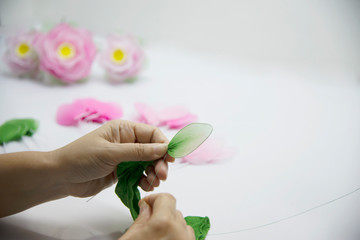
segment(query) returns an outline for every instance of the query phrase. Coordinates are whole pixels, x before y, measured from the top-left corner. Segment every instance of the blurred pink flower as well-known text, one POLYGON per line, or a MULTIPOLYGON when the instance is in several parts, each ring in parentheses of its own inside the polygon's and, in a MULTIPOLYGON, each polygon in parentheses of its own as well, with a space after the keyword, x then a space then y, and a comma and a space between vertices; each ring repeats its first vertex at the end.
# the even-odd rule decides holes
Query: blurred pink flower
POLYGON ((106 72, 109 81, 114 83, 118 83, 135 77, 140 71, 144 61, 144 54, 138 42, 134 37, 128 36, 120 36, 112 35, 107 38, 108 45, 107 49, 100 54, 99 59, 101 66, 103 66, 106 72))
POLYGON ((123 116, 123 112, 122 108, 118 104, 110 102, 102 102, 92 98, 87 99, 79 99, 70 104, 64 104, 59 107, 57 113, 56 119, 58 124, 66 126, 77 125, 79 121, 90 122, 102 123, 107 121, 120 118, 123 116))
POLYGON ((196 165, 212 163, 217 163, 228 160, 233 157, 235 153, 235 149, 227 146, 226 145, 224 140, 219 138, 209 138, 201 145, 195 150, 193 152, 186 156, 181 159, 181 163, 187 163, 196 165))
POLYGON ((50 32, 41 35, 37 38, 36 43, 40 59, 40 66, 42 70, 49 73, 59 80, 68 83, 72 83, 85 78, 90 74, 91 67, 96 53, 96 48, 91 35, 87 30, 74 28, 65 23, 61 23, 54 27, 50 32))
POLYGON ((34 39, 38 33, 34 31, 27 32, 23 32, 8 38, 7 37, 6 43, 6 47, 7 47, 6 51, 4 55, 4 61, 9 67, 13 74, 19 77, 27 77, 25 76, 33 77, 38 71, 38 66, 39 64, 37 54, 34 48, 34 39))
POLYGON ((156 126, 167 126, 173 129, 179 129, 197 120, 197 116, 189 112, 189 110, 182 106, 176 106, 168 107, 162 110, 158 111, 144 103, 135 103, 135 108, 139 114, 137 121, 156 126))

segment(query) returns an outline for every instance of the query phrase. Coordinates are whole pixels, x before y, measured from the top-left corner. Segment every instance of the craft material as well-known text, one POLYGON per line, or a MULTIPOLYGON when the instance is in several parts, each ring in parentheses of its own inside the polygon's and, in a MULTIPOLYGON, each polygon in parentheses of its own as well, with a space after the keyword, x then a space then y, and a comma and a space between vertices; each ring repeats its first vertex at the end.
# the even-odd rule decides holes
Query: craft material
POLYGON ((119 164, 117 168, 117 172, 118 182, 115 189, 115 192, 124 204, 127 208, 128 207, 134 220, 136 219, 139 213, 139 208, 138 203, 141 199, 140 194, 138 187, 139 181, 143 174, 146 168, 154 162, 124 162, 119 164))
POLYGON ((249 227, 237 230, 225 232, 215 233, 211 234, 211 236, 215 236, 226 235, 244 232, 250 231, 267 227, 284 221, 298 217, 312 211, 326 206, 332 203, 336 202, 353 194, 359 191, 360 191, 360 187, 359 187, 347 193, 331 200, 318 205, 308 209, 289 216, 270 222, 264 224, 251 227, 249 227))
POLYGON ((172 106, 161 110, 157 110, 150 106, 144 103, 135 103, 135 107, 139 114, 138 121, 148 124, 158 126, 166 126, 172 129, 179 129, 197 120, 197 116, 191 113, 189 110, 182 106, 172 106))
POLYGON ((92 98, 86 99, 79 99, 70 104, 66 104, 62 105, 58 108, 56 119, 58 124, 66 126, 73 126, 77 125, 79 121, 88 122, 103 123, 103 122, 115 119, 121 118, 123 114, 123 110, 117 103, 107 102, 102 102, 92 98))
POLYGON ((190 216, 188 216, 184 218, 187 224, 187 225, 191 226, 194 230, 194 232, 196 240, 203 240, 205 239, 210 228, 210 221, 208 217, 190 216))
POLYGON ((181 163, 187 163, 195 165, 207 164, 223 162, 228 160, 232 158, 235 153, 235 149, 227 145, 225 139, 217 138, 211 138, 207 139, 204 143, 191 153, 182 158, 181 159, 181 163))
POLYGON ((39 34, 35 43, 39 57, 40 63, 40 68, 55 79, 64 83, 68 84, 83 80, 89 76, 93 61, 96 55, 96 47, 92 39, 92 36, 90 32, 84 29, 75 28, 66 23, 61 23, 52 28, 50 32, 43 34, 39 34))
POLYGON ((0 145, 13 141, 17 141, 21 139, 23 135, 24 136, 32 136, 36 131, 38 129, 39 123, 37 120, 33 119, 13 119, 7 121, 3 124, 0 127, 0 145))
POLYGON ((34 40, 38 33, 35 31, 30 31, 26 32, 21 32, 17 34, 6 39, 6 50, 3 58, 5 62, 11 71, 12 74, 18 77, 33 77, 37 74, 39 62, 37 54, 34 48, 34 40))
POLYGON ((168 146, 168 154, 175 158, 181 158, 191 153, 196 149, 209 137, 212 132, 213 128, 210 124, 202 123, 193 123, 188 125, 183 128, 173 137, 168 146))
MULTIPOLYGON (((138 217, 139 211, 138 203, 141 198, 140 193, 138 189, 138 185, 143 173, 148 166, 154 162, 123 162, 118 165, 117 170, 118 183, 114 191, 124 204, 124 205, 128 207, 134 220, 138 217)), ((182 129, 173 137, 168 146, 168 154, 174 158, 183 157, 189 154, 202 144, 209 136, 213 129, 210 124, 202 123, 193 123, 186 126, 182 129)), ((196 235, 196 239, 205 239, 207 233, 210 227, 210 222, 208 217, 188 217, 186 221, 192 226, 196 235)))
POLYGON ((139 43, 136 38, 128 35, 112 35, 107 38, 108 45, 107 49, 101 52, 99 58, 100 64, 105 70, 107 79, 112 83, 120 83, 126 81, 130 82, 136 79, 137 74, 139 73, 143 65, 145 59, 143 50, 141 48, 139 43))

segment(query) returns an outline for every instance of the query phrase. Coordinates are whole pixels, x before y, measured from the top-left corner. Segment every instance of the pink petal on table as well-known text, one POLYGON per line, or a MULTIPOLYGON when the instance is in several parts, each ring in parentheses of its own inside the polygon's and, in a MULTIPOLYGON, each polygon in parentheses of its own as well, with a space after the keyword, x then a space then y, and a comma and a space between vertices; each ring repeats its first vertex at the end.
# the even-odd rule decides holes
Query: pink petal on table
POLYGON ((187 163, 197 165, 201 164, 216 163, 222 161, 228 160, 230 158, 235 154, 234 150, 229 148, 230 147, 225 146, 224 141, 222 141, 218 139, 208 139, 194 151, 181 159, 181 163, 187 163))
POLYGON ((175 129, 179 129, 191 123, 196 121, 197 120, 197 116, 190 113, 188 113, 188 114, 177 119, 174 119, 166 121, 165 124, 166 125, 170 128, 175 129))
POLYGON ((76 125, 78 121, 79 120, 75 118, 78 116, 82 113, 82 109, 77 106, 73 104, 64 104, 59 107, 57 113, 56 120, 58 124, 66 126, 76 125))
POLYGON ((190 114, 189 110, 182 106, 172 106, 174 107, 169 107, 159 112, 159 116, 161 124, 165 124, 166 121, 173 120, 182 118, 185 116, 190 114))
POLYGON ((160 121, 157 111, 152 108, 146 104, 144 103, 135 103, 134 105, 139 114, 139 121, 148 124, 158 126, 160 122, 160 121))
POLYGON ((70 104, 66 104, 62 105, 58 108, 56 120, 57 120, 58 124, 66 126, 76 125, 80 121, 102 123, 106 121, 120 118, 123 114, 123 110, 118 104, 110 102, 102 102, 92 98, 86 99, 79 99, 70 104))

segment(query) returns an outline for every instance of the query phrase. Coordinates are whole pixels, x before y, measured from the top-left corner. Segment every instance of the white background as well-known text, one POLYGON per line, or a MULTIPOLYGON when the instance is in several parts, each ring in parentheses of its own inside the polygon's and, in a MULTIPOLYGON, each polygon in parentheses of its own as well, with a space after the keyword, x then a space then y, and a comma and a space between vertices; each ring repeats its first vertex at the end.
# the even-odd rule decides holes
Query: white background
MULTIPOLYGON (((156 192, 171 192, 178 200, 178 208, 186 215, 210 216, 212 226, 207 239, 359 239, 360 192, 326 206, 289 220, 254 230, 224 235, 216 234, 249 228, 279 220, 331 200, 360 187, 360 70, 360 3, 356 1, 288 1, 282 0, 226 1, 35 1, 0 1, 1 39, 18 29, 42 24, 50 26, 64 19, 95 32, 99 40, 112 31, 130 32, 142 38, 149 62, 136 83, 113 86, 105 82, 102 71, 96 63, 88 83, 69 86, 49 86, 26 79, 20 80, 6 75, 6 68, 1 64, 3 74, 0 79, 0 122, 17 117, 33 117, 40 120, 40 128, 37 134, 20 142, 6 145, 6 152, 26 150, 50 150, 71 142, 96 126, 83 125, 79 128, 60 127, 55 123, 57 106, 84 97, 93 97, 105 101, 117 101, 125 110, 125 119, 132 119, 135 113, 133 103, 142 101, 158 107, 182 104, 199 116, 199 121, 214 124, 214 134, 227 140, 228 145, 236 148, 236 156, 220 164, 182 167, 178 162, 170 169, 169 178, 156 192)), ((129 212, 115 195, 112 186, 87 203, 85 199, 68 198, 50 202, 0 220, 0 239, 117 239, 132 222, 129 212)), ((176 132, 162 129, 169 138, 176 132)))

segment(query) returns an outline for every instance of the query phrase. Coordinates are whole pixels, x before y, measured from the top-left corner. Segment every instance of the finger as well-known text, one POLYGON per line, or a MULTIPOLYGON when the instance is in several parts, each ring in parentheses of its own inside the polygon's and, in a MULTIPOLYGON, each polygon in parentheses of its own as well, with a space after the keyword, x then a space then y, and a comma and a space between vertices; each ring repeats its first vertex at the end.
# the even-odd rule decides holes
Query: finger
POLYGON ((169 162, 173 163, 175 160, 175 158, 171 157, 168 153, 165 158, 166 163, 167 162, 169 162))
POLYGON ((152 208, 152 217, 162 219, 170 217, 175 217, 176 215, 176 200, 172 195, 165 193, 161 193, 163 194, 153 194, 146 197, 142 199, 142 200, 147 202, 152 208))
POLYGON ((146 178, 147 182, 151 185, 150 186, 154 187, 158 187, 160 185, 160 181, 158 177, 156 175, 155 171, 154 166, 151 165, 145 170, 146 176, 147 174, 146 178))
POLYGON ((146 176, 142 176, 139 182, 139 186, 145 191, 153 191, 154 189, 154 187, 150 185, 151 184, 147 181, 146 176))
POLYGON ((154 187, 158 187, 160 184, 160 180, 156 177, 155 173, 151 173, 151 174, 146 177, 148 178, 146 178, 148 182, 150 185, 150 186, 154 187))
POLYGON ((164 181, 165 180, 167 179, 168 171, 168 161, 158 160, 154 162, 154 167, 156 175, 159 179, 164 181))
POLYGON ((111 176, 112 174, 113 182, 114 184, 118 182, 117 171, 117 169, 116 169, 112 172, 111 176))
POLYGON ((161 158, 166 154, 167 150, 167 144, 151 143, 146 144, 134 143, 108 143, 108 144, 105 150, 107 155, 107 157, 111 158, 114 162, 116 164, 127 161, 152 161, 161 158))
POLYGON ((189 235, 190 237, 191 235, 191 240, 195 240, 195 234, 194 229, 190 226, 188 224, 187 229, 187 231, 189 235))
POLYGON ((139 218, 137 220, 140 218, 143 218, 141 219, 147 220, 151 215, 151 209, 149 205, 148 205, 145 201, 140 204, 142 205, 139 205, 140 210, 139 214, 139 218))
POLYGON ((112 120, 107 123, 102 127, 94 131, 94 133, 99 134, 105 139, 110 142, 123 143, 167 143, 169 142, 165 135, 160 131, 157 127, 141 123, 139 123, 123 120, 112 120))
POLYGON ((119 121, 121 122, 116 122, 114 123, 118 128, 120 130, 121 142, 124 143, 136 143, 134 142, 141 143, 167 143, 169 142, 165 135, 156 127, 151 125, 140 123, 133 122, 129 121, 119 121))
POLYGON ((180 220, 184 221, 186 223, 184 219, 183 214, 178 210, 176 210, 176 217, 180 220))
POLYGON ((145 124, 134 124, 133 127, 135 135, 137 139, 137 142, 142 143, 167 143, 169 142, 165 135, 162 133, 160 129, 154 126, 149 125, 145 124))
POLYGON ((148 182, 151 185, 149 186, 158 187, 160 185, 160 181, 157 176, 155 170, 154 166, 150 165, 150 167, 149 165, 145 171, 146 175, 147 175, 146 178, 148 182))
POLYGON ((155 168, 154 165, 150 165, 145 169, 145 172, 148 176, 151 172, 155 172, 155 168))
POLYGON ((155 187, 158 187, 160 184, 160 180, 163 180, 161 179, 160 179, 157 171, 153 165, 149 165, 151 166, 148 166, 146 170, 145 171, 145 172, 147 176, 147 180, 150 184, 151 185, 155 187))

